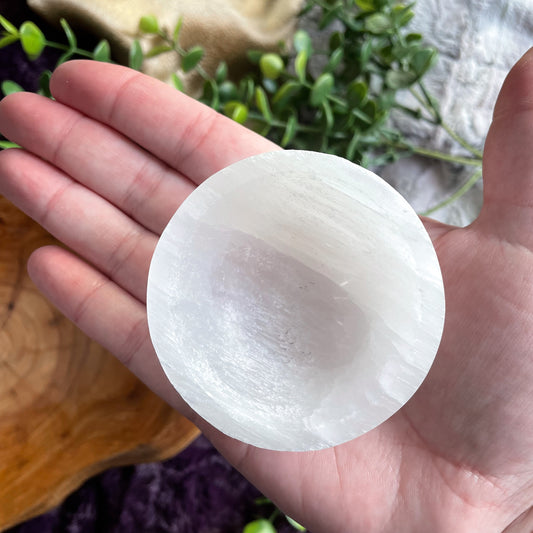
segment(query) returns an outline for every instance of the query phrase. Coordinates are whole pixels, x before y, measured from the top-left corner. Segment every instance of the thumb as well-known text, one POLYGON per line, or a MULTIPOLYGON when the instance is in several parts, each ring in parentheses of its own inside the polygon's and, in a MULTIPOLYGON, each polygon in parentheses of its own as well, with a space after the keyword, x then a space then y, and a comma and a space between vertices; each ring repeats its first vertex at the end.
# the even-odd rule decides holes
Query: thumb
POLYGON ((522 57, 509 73, 502 87, 494 110, 493 119, 485 145, 483 164, 484 188, 484 203, 480 219, 489 229, 510 242, 519 242, 528 246, 533 246, 533 237, 530 230, 533 217, 533 47, 522 57))

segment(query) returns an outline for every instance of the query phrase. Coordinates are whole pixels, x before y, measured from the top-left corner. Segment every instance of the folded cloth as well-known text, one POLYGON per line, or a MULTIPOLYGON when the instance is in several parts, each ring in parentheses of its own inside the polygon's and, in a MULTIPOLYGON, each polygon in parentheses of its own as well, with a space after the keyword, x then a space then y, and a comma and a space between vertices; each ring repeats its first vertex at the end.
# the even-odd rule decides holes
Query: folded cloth
MULTIPOLYGON (((425 78, 426 86, 439 103, 442 116, 452 129, 471 144, 481 149, 492 119, 492 111, 503 80, 512 66, 533 44, 533 0, 418 0, 415 9, 416 15, 411 24, 411 31, 420 32, 428 43, 439 50, 439 61, 425 78)), ((381 170, 380 174, 405 196, 417 211, 421 212, 447 198, 469 179, 475 169, 436 162, 422 158, 408 158, 381 170)), ((395 118, 396 125, 413 144, 457 155, 469 155, 440 128, 431 127, 421 121, 398 114, 395 118)), ((482 203, 482 187, 480 181, 468 194, 431 216, 443 222, 461 226, 467 225, 476 218, 482 203)), ((419 107, 407 91, 404 104, 411 107, 419 107)))
MULTIPOLYGON (((186 49, 196 44, 200 45, 206 50, 201 66, 212 75, 221 60, 227 61, 230 73, 238 73, 246 63, 246 51, 250 49, 271 50, 276 49, 281 41, 289 41, 303 0, 91 0, 28 0, 28 5, 51 23, 57 23, 62 16, 71 24, 87 30, 97 37, 108 39, 118 61, 125 62, 130 47, 134 39, 138 39, 145 51, 160 43, 158 36, 148 35, 141 36, 138 28, 140 17, 152 14, 158 19, 160 26, 168 29, 171 34, 179 18, 183 17, 183 26, 180 35, 180 45, 186 49)), ((198 89, 201 80, 196 72, 185 75, 179 69, 180 63, 178 55, 172 51, 143 61, 143 72, 169 83, 173 73, 178 72, 183 80, 186 92, 193 93, 198 89)))

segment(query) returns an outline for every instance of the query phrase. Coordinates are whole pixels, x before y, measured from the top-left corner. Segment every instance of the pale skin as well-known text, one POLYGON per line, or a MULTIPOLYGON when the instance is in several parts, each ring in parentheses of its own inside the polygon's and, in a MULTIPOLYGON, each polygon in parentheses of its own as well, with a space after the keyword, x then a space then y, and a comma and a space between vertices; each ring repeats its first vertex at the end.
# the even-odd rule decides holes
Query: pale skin
POLYGON ((156 80, 119 66, 79 61, 67 63, 54 72, 51 86, 56 102, 31 94, 13 94, 0 103, 0 132, 25 148, 0 152, 0 191, 76 253, 55 246, 35 250, 27 266, 34 283, 65 315, 112 353, 173 407, 192 419, 229 461, 287 513, 316 533, 465 533, 533 530, 533 325, 533 51, 529 51, 513 69, 502 88, 486 143, 484 159, 484 204, 479 218, 463 230, 424 219, 436 249, 443 272, 447 304, 444 335, 436 360, 425 382, 405 407, 380 426, 361 437, 331 449, 308 453, 273 452, 251 447, 223 435, 192 413, 165 378, 149 340, 145 308, 147 273, 154 247, 165 224, 194 187, 214 172, 246 156, 278 148, 271 143, 156 80))

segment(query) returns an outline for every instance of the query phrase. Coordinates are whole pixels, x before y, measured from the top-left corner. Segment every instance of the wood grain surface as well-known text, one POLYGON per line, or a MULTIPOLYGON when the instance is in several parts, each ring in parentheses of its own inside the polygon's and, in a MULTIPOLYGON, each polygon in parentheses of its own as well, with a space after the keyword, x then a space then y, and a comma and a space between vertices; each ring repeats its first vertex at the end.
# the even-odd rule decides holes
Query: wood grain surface
POLYGON ((84 335, 39 294, 26 273, 26 260, 36 247, 55 242, 52 237, 0 196, 0 531, 54 507, 89 477, 111 466, 165 459, 186 447, 199 433, 195 427, 151 392, 108 353, 84 335))

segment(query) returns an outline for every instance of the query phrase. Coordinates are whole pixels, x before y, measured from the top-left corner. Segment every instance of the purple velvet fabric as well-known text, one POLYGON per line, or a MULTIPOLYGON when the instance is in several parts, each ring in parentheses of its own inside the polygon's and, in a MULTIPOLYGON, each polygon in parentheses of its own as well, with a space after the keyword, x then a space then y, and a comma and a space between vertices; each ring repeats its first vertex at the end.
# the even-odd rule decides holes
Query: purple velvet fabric
MULTIPOLYGON (((256 518, 269 516, 273 506, 259 506, 253 502, 259 495, 258 491, 224 460, 203 436, 181 453, 166 462, 139 465, 109 470, 89 480, 80 488, 68 497, 62 505, 52 511, 10 529, 9 533, 134 533, 239 533, 247 522, 256 518)), ((38 61, 28 62, 17 43, 0 51, 0 81, 11 79, 19 83, 25 90, 36 91, 39 73, 48 68, 53 69, 58 54, 48 49, 38 61)), ((34 19, 50 38, 56 32, 31 13, 24 2, 17 0, 0 0, 0 13, 17 25, 27 19, 34 19)), ((277 524, 279 533, 295 532, 281 517, 277 524)))

